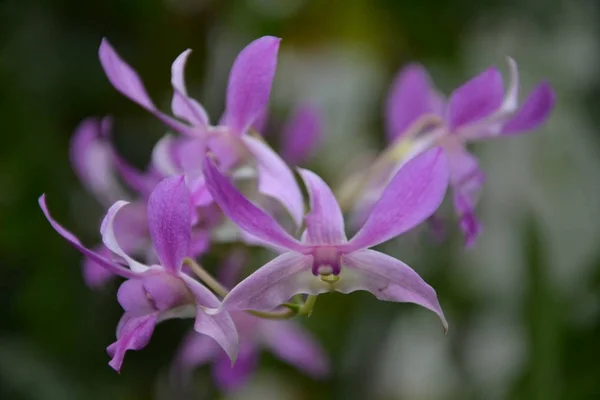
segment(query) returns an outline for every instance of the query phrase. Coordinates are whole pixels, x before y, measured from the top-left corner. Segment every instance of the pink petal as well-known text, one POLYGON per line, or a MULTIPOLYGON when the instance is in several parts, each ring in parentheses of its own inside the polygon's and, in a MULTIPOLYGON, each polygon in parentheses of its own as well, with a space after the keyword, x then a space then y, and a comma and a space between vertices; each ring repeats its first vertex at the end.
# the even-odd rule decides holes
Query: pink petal
POLYGON ((192 382, 193 369, 211 362, 215 357, 223 354, 219 347, 213 339, 198 333, 192 330, 184 339, 177 352, 171 371, 171 378, 174 383, 184 387, 189 387, 192 382))
POLYGON ((305 250, 302 244, 288 234, 271 216, 248 201, 230 182, 227 178, 220 173, 209 158, 206 158, 204 167, 205 177, 207 186, 213 198, 220 207, 223 212, 227 216, 242 229, 264 241, 279 247, 299 251, 305 250))
POLYGON ((99 254, 83 246, 77 237, 63 227, 54 220, 50 214, 46 204, 45 195, 42 195, 39 199, 39 204, 44 214, 54 229, 74 247, 81 252, 84 256, 112 273, 122 277, 129 278, 137 276, 133 272, 113 262, 99 254))
POLYGON ((414 158, 408 162, 396 173, 371 211, 364 225, 348 244, 347 248, 353 251, 374 246, 401 234, 413 228, 432 215, 442 202, 448 185, 448 162, 442 150, 438 148, 430 150, 414 158))
POLYGON ((161 179, 157 179, 156 175, 151 173, 143 173, 131 165, 119 155, 115 153, 115 163, 119 174, 123 181, 132 189, 138 193, 143 197, 147 198, 156 185, 161 179))
POLYGON ((497 68, 491 68, 478 75, 455 90, 450 97, 447 110, 447 118, 450 129, 455 129, 463 125, 476 122, 496 111, 502 105, 504 91, 503 82, 501 74, 497 68))
POLYGON ((323 349, 315 338, 307 331, 297 324, 291 321, 274 321, 264 320, 261 325, 260 329, 264 345, 269 348, 271 352, 279 358, 309 375, 315 378, 324 378, 328 376, 330 372, 330 362, 323 349))
POLYGON ((250 152, 254 157, 258 174, 258 190, 263 194, 271 197, 279 201, 286 209, 289 212, 297 226, 301 225, 302 218, 304 214, 304 204, 301 191, 295 178, 292 172, 288 166, 277 154, 273 149, 264 142, 256 138, 249 136, 244 136, 242 139, 250 152))
POLYGON ((108 347, 107 350, 112 359, 108 364, 118 372, 120 371, 126 351, 131 350, 139 350, 145 347, 149 342, 156 326, 158 313, 154 313, 149 315, 135 317, 131 317, 126 314, 121 318, 127 321, 123 323, 117 338, 117 341, 108 347))
POLYGON ((244 48, 237 57, 230 72, 226 103, 226 123, 235 133, 242 135, 257 120, 267 107, 270 95, 272 83, 275 73, 280 39, 270 36, 265 36, 254 41, 244 48))
POLYGON ((543 82, 534 89, 519 109, 516 114, 502 129, 502 134, 509 135, 530 131, 535 129, 545 122, 553 108, 556 100, 555 94, 549 83, 543 82))
POLYGON ((162 266, 173 272, 180 271, 184 258, 189 255, 191 239, 191 209, 190 196, 186 185, 184 176, 176 176, 165 179, 159 183, 150 196, 148 203, 148 224, 154 248, 162 266))
POLYGON ((243 310, 252 310, 269 311, 288 301, 293 296, 300 293, 309 294, 318 294, 328 290, 324 283, 323 283, 311 273, 312 257, 288 252, 279 256, 259 269, 233 288, 223 301, 221 308, 228 311, 243 310))
POLYGON ((217 357, 213 367, 213 375, 216 386, 223 392, 234 391, 243 386, 249 379, 258 366, 259 353, 255 346, 245 346, 241 348, 237 361, 232 365, 228 357, 217 357))
MULTIPOLYGON (((94 289, 104 286, 107 282, 116 277, 116 275, 102 265, 89 258, 84 258, 83 265, 83 277, 87 286, 94 289)), ((98 245, 93 251, 97 254, 106 259, 110 259, 112 255, 109 249, 102 245, 98 245)))
POLYGON ((358 290, 365 290, 370 292, 376 297, 381 300, 399 302, 407 302, 416 304, 426 308, 437 314, 441 321, 445 331, 449 328, 438 300, 435 290, 430 286, 410 267, 398 260, 385 254, 371 250, 363 250, 342 256, 342 273, 337 290, 343 293, 348 293, 358 290))
POLYGON ((194 126, 206 129, 209 122, 208 115, 202 106, 196 101, 188 96, 184 75, 185 68, 191 49, 188 49, 179 55, 173 63, 171 68, 172 74, 171 82, 174 90, 172 102, 172 110, 174 115, 182 119, 187 121, 194 126))
POLYGON ((286 162, 292 165, 298 165, 307 161, 312 155, 322 134, 322 125, 321 116, 316 108, 307 105, 303 105, 296 110, 293 115, 283 128, 282 138, 281 155, 286 162))
POLYGON ((303 169, 297 169, 304 181, 308 191, 310 199, 310 213, 306 215, 305 219, 307 231, 306 236, 308 243, 330 245, 344 243, 347 241, 344 229, 344 221, 341 209, 332 191, 329 187, 321 178, 311 171, 303 169))
POLYGON ((439 99, 437 98, 429 76, 424 67, 418 64, 410 64, 402 69, 396 77, 389 94, 386 104, 385 117, 387 128, 388 141, 390 142, 402 136, 413 123, 421 116, 431 113, 435 113, 439 107, 439 99))

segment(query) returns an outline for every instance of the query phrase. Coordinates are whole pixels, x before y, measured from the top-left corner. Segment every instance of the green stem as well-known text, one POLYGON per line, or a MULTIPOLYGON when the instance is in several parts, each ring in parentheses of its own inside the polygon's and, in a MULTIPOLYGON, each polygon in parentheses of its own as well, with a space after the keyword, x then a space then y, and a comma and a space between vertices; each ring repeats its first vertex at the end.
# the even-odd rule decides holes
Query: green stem
POLYGON ((201 281, 202 281, 219 296, 224 297, 230 292, 222 285, 200 265, 190 258, 185 258, 183 263, 188 266, 201 281))

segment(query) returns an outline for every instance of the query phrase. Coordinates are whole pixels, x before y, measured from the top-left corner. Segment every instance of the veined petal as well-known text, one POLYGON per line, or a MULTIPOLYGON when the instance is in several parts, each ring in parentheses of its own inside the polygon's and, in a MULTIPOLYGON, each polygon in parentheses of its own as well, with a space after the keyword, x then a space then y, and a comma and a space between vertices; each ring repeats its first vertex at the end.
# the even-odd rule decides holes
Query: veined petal
POLYGON ((265 36, 254 41, 244 48, 237 57, 231 69, 227 92, 225 118, 226 124, 239 135, 243 134, 256 120, 268 105, 272 84, 275 73, 280 39, 270 36, 265 36))
POLYGON ((117 341, 107 348, 107 352, 113 358, 108 364, 118 372, 120 371, 126 351, 131 350, 139 350, 145 347, 149 342, 156 326, 158 313, 153 313, 149 315, 130 317, 126 312, 122 318, 123 323, 120 322, 121 328, 117 336, 117 341))
POLYGON ((304 246, 287 233, 271 216, 248 201, 230 182, 227 178, 220 173, 210 159, 206 158, 204 168, 206 183, 213 198, 220 207, 223 212, 242 229, 262 240, 287 249, 298 251, 304 250, 304 246))
POLYGON ((496 111, 502 105, 504 90, 502 76, 500 72, 497 68, 491 68, 478 75, 455 90, 450 97, 447 110, 447 118, 450 129, 453 130, 463 125, 476 122, 496 111))
POLYGON ((238 334, 234 323, 228 312, 222 312, 212 315, 207 314, 204 308, 218 309, 221 304, 218 298, 209 290, 197 281, 184 274, 179 275, 196 298, 197 308, 194 326, 195 331, 213 338, 225 352, 233 363, 236 361, 238 349, 238 334))
POLYGON ((449 328, 438 300, 435 290, 429 285, 410 267, 398 260, 385 254, 372 250, 364 250, 342 256, 342 271, 336 289, 343 293, 349 293, 358 290, 365 290, 370 292, 376 297, 381 300, 399 302, 410 302, 426 308, 437 314, 441 321, 445 331, 449 328))
POLYGON ((136 276, 135 273, 113 262, 99 254, 83 246, 77 237, 67 230, 54 220, 50 214, 46 204, 45 195, 42 195, 39 199, 39 204, 44 214, 54 229, 74 247, 82 253, 87 258, 111 272, 119 276, 127 278, 131 278, 136 276))
POLYGON ((546 121, 555 104, 555 93, 548 82, 543 82, 536 87, 521 106, 514 117, 502 128, 502 135, 511 135, 529 131, 535 129, 546 121))
POLYGON ((233 366, 229 359, 223 356, 216 358, 212 369, 215 384, 222 392, 233 391, 241 387, 246 383, 258 366, 259 352, 255 346, 249 345, 241 347, 238 358, 233 366))
POLYGON ((413 123, 420 117, 429 113, 435 113, 439 108, 439 98, 437 98, 430 78, 425 68, 418 64, 410 64, 399 72, 395 79, 391 89, 386 103, 385 118, 387 130, 388 141, 391 142, 402 136, 413 123))
POLYGON ((299 168, 298 171, 304 181, 308 191, 310 199, 310 212, 305 216, 306 228, 306 238, 309 244, 325 244, 329 245, 345 243, 347 240, 344 230, 344 222, 343 215, 336 198, 332 191, 329 187, 321 178, 311 171, 299 168))
POLYGON ((364 225, 350 241, 346 247, 352 251, 375 246, 411 229, 432 215, 442 202, 448 185, 448 162, 442 149, 437 148, 428 151, 410 160, 396 173, 371 211, 364 225))
POLYGON ((171 129, 180 133, 193 136, 197 135, 192 128, 172 118, 158 110, 150 98, 141 80, 135 71, 125 62, 120 57, 112 47, 108 40, 104 38, 99 49, 99 57, 103 68, 111 84, 121 93, 150 112, 171 129))
POLYGON ((172 110, 174 115, 191 123, 192 125, 206 129, 209 122, 208 115, 202 106, 196 101, 188 96, 184 75, 185 67, 188 58, 192 50, 188 49, 179 55, 173 63, 171 68, 172 74, 171 82, 174 90, 172 102, 172 110))
POLYGON ((292 165, 298 165, 307 161, 314 151, 317 146, 322 133, 322 125, 321 116, 316 108, 306 105, 302 105, 296 110, 283 129, 282 137, 281 156, 288 163, 292 165))
POLYGON ((329 360, 323 349, 315 338, 307 331, 297 324, 292 321, 277 321, 263 320, 260 326, 261 337, 265 346, 277 357, 311 376, 315 378, 324 378, 328 376, 330 372, 330 365, 329 360))
POLYGON ((260 268, 233 288, 223 301, 221 308, 227 311, 244 310, 270 311, 288 301, 294 294, 318 294, 330 290, 326 284, 312 274, 311 269, 313 257, 309 256, 288 252, 279 256, 260 268))
POLYGON ((119 201, 110 207, 102 222, 100 230, 102 236, 102 240, 106 247, 119 256, 122 257, 129 266, 132 272, 139 274, 146 272, 149 267, 136 261, 128 255, 125 252, 120 246, 115 235, 114 223, 116 216, 120 209, 129 204, 127 201, 119 201))
POLYGON ((263 194, 272 197, 281 203, 286 209, 292 217, 297 226, 300 226, 304 212, 304 204, 301 191, 295 178, 291 170, 288 166, 277 154, 273 149, 264 142, 246 134, 242 139, 250 152, 254 157, 258 174, 258 190, 263 194))
POLYGON ((159 183, 150 196, 148 203, 148 221, 150 233, 155 250, 162 266, 173 272, 180 271, 184 257, 189 255, 191 239, 191 207, 189 191, 186 185, 184 175, 167 178, 159 183))

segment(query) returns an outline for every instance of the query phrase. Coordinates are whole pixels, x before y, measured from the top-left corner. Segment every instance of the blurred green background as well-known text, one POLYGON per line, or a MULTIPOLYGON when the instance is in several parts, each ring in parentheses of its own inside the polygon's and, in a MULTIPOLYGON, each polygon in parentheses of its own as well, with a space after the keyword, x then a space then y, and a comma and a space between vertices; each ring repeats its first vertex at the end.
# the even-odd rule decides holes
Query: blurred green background
MULTIPOLYGON (((423 231, 384 244, 385 250, 410 264, 437 289, 451 327, 446 337, 432 314, 415 306, 377 302, 370 294, 322 295, 312 316, 302 322, 320 338, 331 358, 335 372, 326 382, 315 382, 265 354, 259 371, 247 387, 227 397, 239 399, 600 399, 600 165, 598 131, 600 33, 597 1, 352 0, 311 1, 307 0, 53 0, 4 0, 0 2, 0 118, 2 122, 0 172, 0 399, 170 399, 166 383, 167 368, 190 321, 167 322, 159 327, 146 350, 128 353, 121 376, 109 368, 105 347, 112 342, 121 310, 115 299, 116 284, 94 293, 83 284, 80 271, 81 257, 51 229, 35 202, 43 191, 56 218, 90 244, 98 241, 98 222, 104 211, 77 182, 68 161, 68 143, 74 126, 86 116, 115 116, 117 148, 139 167, 148 162, 152 146, 164 132, 163 125, 114 90, 104 76, 96 55, 100 40, 105 35, 142 76, 152 97, 166 110, 170 99, 170 63, 185 48, 195 49, 187 69, 190 92, 216 117, 222 110, 227 74, 235 55, 247 43, 265 33, 282 37, 280 61, 271 103, 274 117, 285 116, 293 105, 308 98, 323 111, 326 129, 323 143, 311 166, 334 184, 343 177, 339 171, 363 155, 377 153, 383 146, 382 103, 395 73, 408 60, 425 63, 440 88, 447 92, 492 63, 505 69, 505 55, 512 55, 520 66, 524 91, 542 79, 549 79, 557 93, 557 106, 547 125, 530 135, 478 144, 475 151, 489 177, 478 212, 486 228, 475 250, 464 251, 458 233, 439 245, 423 231)), ((195 398, 222 398, 212 387, 207 369, 198 371, 195 398)))

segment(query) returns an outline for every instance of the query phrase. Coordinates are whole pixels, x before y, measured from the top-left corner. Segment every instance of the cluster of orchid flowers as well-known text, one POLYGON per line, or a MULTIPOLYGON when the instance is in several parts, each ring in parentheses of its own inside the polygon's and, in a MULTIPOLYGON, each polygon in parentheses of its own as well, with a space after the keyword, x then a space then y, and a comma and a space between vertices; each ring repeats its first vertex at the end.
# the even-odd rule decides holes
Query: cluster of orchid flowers
POLYGON ((71 162, 84 185, 108 210, 100 228, 102 244, 90 250, 51 217, 43 195, 39 204, 54 229, 84 255, 83 275, 88 286, 98 287, 115 277, 124 278, 116 297, 125 312, 117 327, 116 341, 108 347, 110 366, 119 372, 126 352, 146 347, 157 324, 171 318, 195 318, 194 331, 186 338, 174 362, 175 375, 187 382, 195 366, 212 362, 216 383, 223 388, 233 388, 244 382, 256 364, 263 347, 317 379, 329 373, 329 362, 319 344, 289 318, 310 314, 319 293, 367 290, 380 300, 416 303, 436 313, 447 331, 447 323, 434 289, 406 264, 372 248, 407 231, 427 220, 432 221, 450 185, 453 203, 468 245, 472 246, 481 229, 474 212, 484 177, 475 157, 466 150, 468 142, 531 131, 546 120, 554 104, 554 93, 546 82, 537 86, 520 106, 518 102, 518 76, 515 62, 509 59, 510 82, 506 91, 499 70, 492 67, 456 89, 447 100, 433 87, 424 68, 412 64, 400 72, 392 87, 385 111, 389 146, 371 166, 348 178, 336 193, 316 173, 303 168, 290 169, 306 162, 317 145, 322 125, 318 111, 309 106, 300 106, 283 131, 279 155, 262 138, 280 41, 267 35, 249 44, 237 57, 230 72, 224 114, 214 126, 202 106, 187 94, 184 71, 190 50, 185 51, 172 63, 172 116, 159 110, 150 98, 136 72, 121 59, 106 39, 100 44, 99 57, 111 85, 159 119, 171 131, 155 145, 149 167, 143 172, 128 164, 111 146, 110 119, 87 119, 77 128, 71 143, 71 162), (239 275, 248 260, 244 246, 262 246, 279 255, 239 282, 239 275), (223 259, 215 278, 197 262, 216 244, 238 242, 223 259), (350 229, 356 232, 350 240, 346 236, 344 212, 349 215, 350 229), (299 180, 309 194, 306 206, 299 180))

